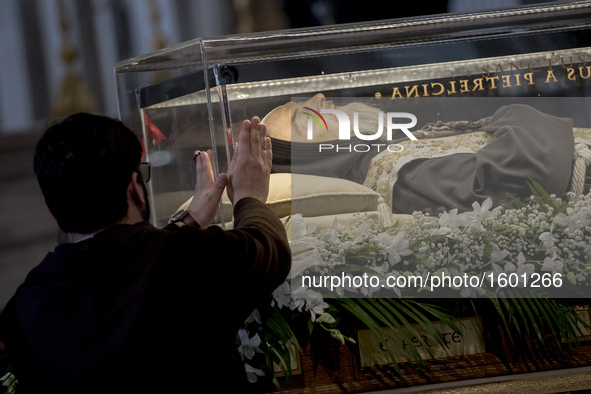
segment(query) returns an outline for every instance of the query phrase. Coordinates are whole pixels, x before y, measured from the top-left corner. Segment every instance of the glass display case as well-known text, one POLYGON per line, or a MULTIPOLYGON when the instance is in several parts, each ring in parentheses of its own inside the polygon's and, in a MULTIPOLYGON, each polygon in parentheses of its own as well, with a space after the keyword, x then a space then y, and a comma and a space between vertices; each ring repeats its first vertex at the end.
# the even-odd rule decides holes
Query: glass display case
MULTIPOLYGON (((263 118, 276 108, 295 100, 308 100, 319 94, 335 99, 348 98, 368 100, 385 111, 408 100, 408 114, 424 104, 423 99, 456 98, 465 100, 445 106, 445 114, 438 110, 419 118, 416 128, 438 121, 465 119, 467 109, 474 98, 573 98, 568 103, 576 126, 588 128, 586 101, 591 85, 591 1, 563 1, 515 8, 311 28, 197 39, 121 62, 115 68, 121 119, 135 131, 144 144, 146 159, 152 163, 153 175, 148 187, 153 202, 152 222, 160 227, 193 194, 195 171, 192 155, 195 150, 211 150, 216 173, 226 171, 238 130, 243 120, 258 116, 263 118)), ((232 212, 222 204, 217 220, 223 227, 232 222, 232 212)), ((485 107, 468 111, 473 120, 491 114, 491 108, 485 107)))
MULTIPOLYGON (((402 267, 416 279, 436 270, 419 239, 431 239, 432 221, 413 233, 404 222, 415 216, 398 209, 393 194, 410 195, 398 178, 421 166, 422 159, 476 153, 507 135, 493 136, 481 128, 501 107, 510 106, 518 112, 527 104, 544 113, 528 123, 524 110, 521 128, 535 128, 536 134, 507 139, 498 156, 483 167, 483 176, 504 185, 522 182, 522 190, 529 176, 538 172, 576 194, 588 194, 591 183, 588 169, 591 159, 591 1, 558 1, 512 8, 210 38, 200 38, 118 63, 115 69, 121 120, 137 133, 144 146, 145 160, 152 162, 152 178, 148 185, 152 204, 152 223, 160 227, 192 197, 195 185, 194 150, 210 150, 216 174, 227 170, 242 121, 257 116, 264 120, 273 143, 273 164, 269 204, 281 218, 296 212, 332 226, 351 219, 360 212, 378 220, 384 229, 394 229, 391 266, 380 273, 389 275, 402 267), (379 125, 371 124, 369 133, 359 132, 360 113, 366 111, 379 125), (338 113, 354 103, 354 109, 346 122, 338 113), (381 220, 396 213, 391 222, 381 220), (340 148, 345 155, 331 155, 340 148)), ((372 365, 375 354, 384 356, 384 342, 358 331, 359 348, 351 352, 342 344, 338 374, 329 371, 323 379, 311 362, 298 362, 294 388, 319 387, 324 392, 341 392, 344 386, 355 392, 500 376, 532 371, 528 360, 516 357, 524 350, 507 341, 509 330, 501 310, 489 304, 475 302, 484 330, 472 319, 461 332, 474 355, 461 348, 454 358, 436 358, 426 371, 403 370, 408 381, 400 381, 393 366, 372 365), (326 385, 337 377, 341 382, 330 391, 326 385)), ((473 272, 478 262, 487 269, 505 260, 505 269, 530 266, 534 258, 543 271, 558 267, 548 245, 555 242, 563 249, 565 266, 590 261, 588 242, 572 252, 548 236, 558 224, 550 214, 537 224, 535 236, 524 231, 520 221, 501 222, 499 235, 493 231, 472 245, 462 237, 454 250, 431 255, 446 257, 453 272, 473 272), (519 235, 507 241, 505 228, 510 227, 519 235), (457 259, 460 248, 477 245, 457 259)), ((434 168, 427 182, 443 196, 441 177, 450 176, 452 194, 459 198, 460 165, 434 168)), ((589 366, 588 346, 560 358, 564 363, 558 366, 553 355, 539 370, 589 366)), ((290 279, 292 300, 300 301, 309 296, 298 292, 303 282, 305 253, 294 253, 290 279)), ((419 298, 397 282, 384 298, 377 284, 360 305, 379 303, 384 299, 419 298)), ((365 256, 360 245, 350 241, 368 228, 356 227, 334 244, 360 261, 365 256)), ((442 294, 424 291, 422 296, 442 299, 472 297, 474 289, 454 284, 442 294)), ((320 294, 313 281, 306 286, 332 306, 362 297, 361 293, 320 294)), ((215 223, 227 229, 232 226, 232 205, 223 197, 215 223)), ((538 318, 528 312, 522 316, 524 327, 533 327, 538 318)), ((525 378, 513 385, 508 379, 504 388, 508 392, 522 389, 525 378)), ((521 310, 521 300, 506 308, 512 322, 515 310, 521 310)), ((560 213, 564 228, 579 219, 560 213)), ((573 271, 563 282, 576 282, 581 271, 573 271)), ((494 207, 481 202, 473 211, 486 212, 494 207)), ((544 288, 543 299, 563 295, 544 288)), ((452 232, 445 232, 438 245, 446 246, 452 232)), ((588 316, 588 290, 581 301, 588 316)), ((418 221, 428 216, 429 211, 418 209, 418 221)), ((292 233, 292 251, 307 241, 294 242, 292 233)), ((370 267, 374 273, 385 267, 381 263, 370 267)), ((449 329, 446 337, 461 342, 449 329)), ((381 319, 363 329, 385 324, 381 319)), ((448 224, 460 215, 447 214, 448 224)), ((555 320, 542 317, 543 327, 555 320)), ((540 382, 535 376, 531 383, 536 390, 540 382)), ((306 333, 314 322, 306 320, 306 333)), ((458 306, 451 301, 450 312, 458 306)), ((354 320, 366 322, 359 314, 354 320)), ((472 387, 480 393, 481 384, 472 387)))

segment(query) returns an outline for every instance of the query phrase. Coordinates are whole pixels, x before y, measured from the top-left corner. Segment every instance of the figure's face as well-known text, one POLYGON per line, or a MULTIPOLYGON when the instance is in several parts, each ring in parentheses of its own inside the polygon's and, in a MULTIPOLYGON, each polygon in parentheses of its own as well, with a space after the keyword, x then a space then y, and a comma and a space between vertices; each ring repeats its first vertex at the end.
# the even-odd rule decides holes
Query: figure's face
POLYGON ((305 112, 311 112, 304 107, 315 109, 318 113, 322 109, 340 109, 330 101, 326 101, 323 93, 319 93, 304 102, 289 102, 274 109, 263 118, 262 122, 266 124, 268 136, 275 138, 289 141, 310 142, 326 141, 338 138, 338 132, 339 126, 336 116, 332 114, 323 114, 328 127, 321 129, 317 123, 313 120, 313 140, 307 140, 307 128, 308 120, 312 118, 305 112))

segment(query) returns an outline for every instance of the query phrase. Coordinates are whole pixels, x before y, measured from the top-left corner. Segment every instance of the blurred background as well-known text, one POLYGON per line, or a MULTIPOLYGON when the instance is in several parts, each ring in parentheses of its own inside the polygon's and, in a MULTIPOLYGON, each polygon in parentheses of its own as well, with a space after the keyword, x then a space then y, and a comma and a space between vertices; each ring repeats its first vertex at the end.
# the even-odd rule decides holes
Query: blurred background
POLYGON ((542 1, 517 0, 381 1, 375 0, 0 0, 0 312, 29 271, 57 244, 58 228, 45 206, 32 170, 33 151, 38 138, 49 123, 80 111, 118 117, 114 67, 117 62, 196 38, 274 30, 486 9, 535 3, 542 1))

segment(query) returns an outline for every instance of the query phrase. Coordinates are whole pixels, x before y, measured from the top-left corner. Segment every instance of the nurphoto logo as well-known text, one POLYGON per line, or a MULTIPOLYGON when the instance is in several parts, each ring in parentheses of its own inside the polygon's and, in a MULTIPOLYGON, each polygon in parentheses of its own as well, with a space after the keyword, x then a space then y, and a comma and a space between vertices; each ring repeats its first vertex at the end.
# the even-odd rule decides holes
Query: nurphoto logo
MULTIPOLYGON (((393 130, 400 130, 411 140, 418 140, 409 129, 413 128, 417 123, 417 119, 415 115, 405 112, 389 112, 385 113, 381 111, 377 113, 377 130, 360 130, 359 113, 354 111, 353 116, 353 132, 356 137, 363 141, 384 141, 384 123, 386 123, 385 132, 385 141, 393 141, 393 130)), ((332 109, 322 109, 318 111, 308 107, 303 107, 310 112, 303 112, 309 116, 307 123, 307 140, 314 140, 314 122, 318 123, 321 132, 328 132, 328 124, 322 114, 330 114, 335 115, 338 123, 338 139, 341 141, 351 140, 351 121, 348 114, 342 110, 332 109)), ((376 147, 378 151, 385 149, 391 152, 399 152, 403 150, 403 146, 398 144, 375 143, 371 144, 357 144, 346 146, 341 146, 328 143, 321 143, 319 146, 319 152, 331 150, 354 152, 367 152, 376 147)))

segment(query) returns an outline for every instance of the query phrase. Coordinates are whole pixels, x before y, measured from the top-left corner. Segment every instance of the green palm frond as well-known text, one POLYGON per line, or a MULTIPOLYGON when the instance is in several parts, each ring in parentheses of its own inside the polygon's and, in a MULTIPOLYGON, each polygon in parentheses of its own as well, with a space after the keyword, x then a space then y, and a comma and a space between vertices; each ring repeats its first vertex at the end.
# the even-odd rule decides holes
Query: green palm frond
POLYGON ((426 334, 434 338, 443 348, 447 347, 442 334, 433 321, 442 321, 456 332, 460 331, 453 321, 454 317, 448 308, 433 304, 425 300, 380 298, 372 299, 358 298, 360 299, 330 299, 331 304, 344 309, 372 332, 378 341, 385 345, 386 350, 395 368, 399 371, 397 360, 398 356, 410 361, 412 365, 420 368, 424 366, 423 357, 415 346, 402 347, 391 344, 401 342, 409 344, 413 342, 413 338, 420 343, 430 356, 434 355, 416 327, 422 328, 426 334), (393 332, 394 337, 387 332, 386 327, 393 332))
POLYGON ((578 316, 572 306, 559 300, 548 298, 544 298, 535 293, 517 289, 506 290, 501 297, 489 299, 494 306, 502 326, 510 345, 518 350, 530 345, 533 340, 537 340, 541 345, 555 345, 555 349, 562 349, 565 345, 570 346, 578 344, 578 337, 584 335, 583 329, 588 331, 591 327, 578 316))
POLYGON ((272 361, 279 366, 284 376, 290 381, 292 377, 292 369, 291 360, 296 358, 296 354, 302 351, 299 342, 294 333, 289 323, 281 313, 278 308, 268 308, 264 315, 260 334, 262 337, 262 348, 272 361))

